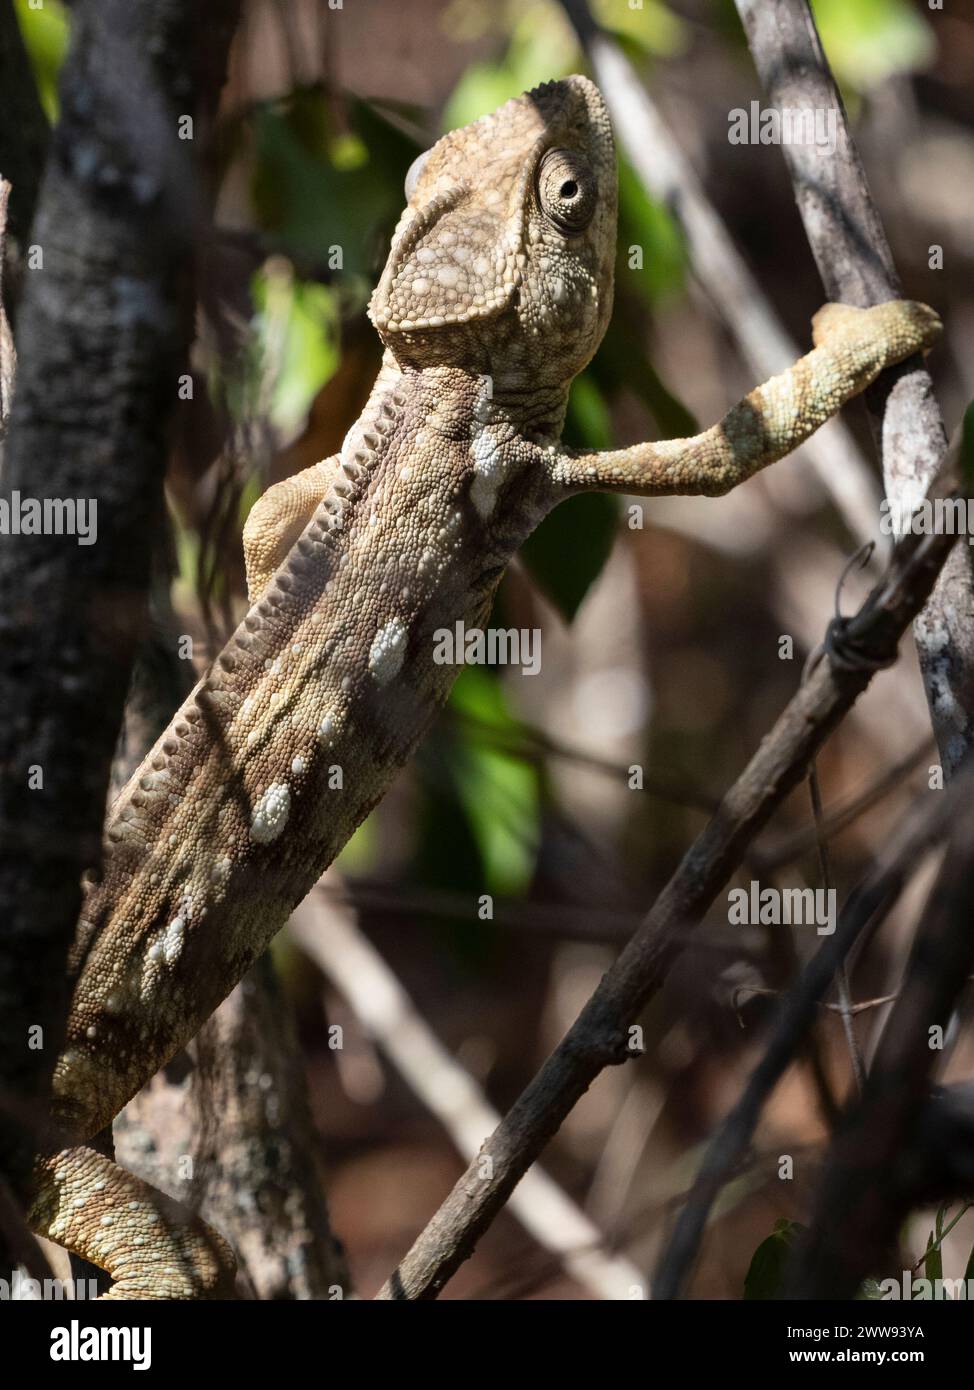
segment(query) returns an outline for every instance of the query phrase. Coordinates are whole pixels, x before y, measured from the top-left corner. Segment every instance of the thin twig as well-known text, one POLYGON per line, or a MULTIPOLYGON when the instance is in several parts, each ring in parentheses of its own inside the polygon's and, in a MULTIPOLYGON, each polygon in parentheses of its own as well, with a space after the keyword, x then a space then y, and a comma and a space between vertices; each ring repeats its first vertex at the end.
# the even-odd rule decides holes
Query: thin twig
MULTIPOLYGON (((290 933, 345 997, 361 1023, 444 1128, 464 1158, 479 1163, 478 1152, 483 1133, 496 1126, 500 1118, 486 1100, 481 1089, 437 1039, 390 968, 358 928, 350 911, 341 909, 332 897, 318 893, 291 917, 290 933)), ((511 1202, 512 1213, 543 1247, 557 1253, 570 1274, 599 1298, 624 1299, 642 1282, 640 1270, 624 1257, 607 1252, 600 1230, 542 1169, 534 1168, 526 1174, 511 1202)))
MULTIPOLYGON (((836 980, 840 1014, 857 1090, 861 1095, 865 1079, 865 1068, 858 1040, 855 1034, 848 967, 844 957, 837 967, 836 980)), ((809 786, 815 824, 818 831, 818 847, 823 886, 827 894, 833 889, 830 861, 827 845, 821 831, 823 817, 821 795, 816 763, 810 766, 809 786)))
POLYGON ((5 278, 6 244, 9 202, 11 191, 11 184, 0 176, 0 444, 5 437, 13 399, 13 390, 16 371, 16 353, 5 298, 5 278))
POLYGON ((820 825, 804 825, 769 842, 766 848, 759 846, 754 850, 752 857, 758 870, 765 871, 790 863, 815 846, 819 838, 831 840, 900 785, 906 776, 924 761, 934 749, 933 738, 926 740, 903 759, 883 773, 859 794, 825 812, 820 825))
POLYGON ((929 1038, 932 1026, 945 1030, 974 966, 974 937, 969 929, 974 910, 974 882, 969 869, 974 852, 974 818, 970 806, 971 771, 954 780, 966 792, 963 801, 951 800, 952 822, 942 870, 916 935, 904 982, 881 1036, 861 1101, 853 1108, 830 1148, 807 1239, 801 1245, 787 1295, 809 1299, 854 1297, 864 1277, 881 1268, 892 1253, 898 1229, 914 1201, 928 1159, 923 1148, 923 1113, 930 1101, 931 1075, 941 1051, 929 1038))
POLYGON ((930 806, 911 811, 876 868, 845 904, 834 934, 822 944, 781 1006, 762 1060, 753 1072, 741 1096, 713 1140, 657 1270, 653 1286, 655 1299, 677 1298, 684 1287, 710 1213, 720 1191, 738 1167, 749 1146, 764 1103, 791 1061, 820 1004, 821 996, 857 941, 881 922, 899 894, 920 853, 940 835, 958 802, 959 786, 930 806))
POLYGON ((930 1244, 924 1252, 914 1263, 912 1267, 914 1271, 918 1270, 924 1263, 931 1253, 935 1253, 941 1249, 943 1242, 971 1207, 973 1202, 964 1200, 959 1211, 941 1232, 938 1238, 930 1244))
MULTIPOLYGON (((733 997, 733 1005, 736 1011, 743 996, 781 998, 784 991, 761 987, 741 985, 735 991, 733 997)), ((849 1011, 854 1016, 889 1004, 895 1001, 897 994, 890 994, 851 1004, 849 1011)), ((824 1010, 840 1013, 843 1009, 841 1004, 828 1001, 819 1001, 818 1007, 824 1010)), ((745 1026, 738 1013, 738 1021, 745 1026)))

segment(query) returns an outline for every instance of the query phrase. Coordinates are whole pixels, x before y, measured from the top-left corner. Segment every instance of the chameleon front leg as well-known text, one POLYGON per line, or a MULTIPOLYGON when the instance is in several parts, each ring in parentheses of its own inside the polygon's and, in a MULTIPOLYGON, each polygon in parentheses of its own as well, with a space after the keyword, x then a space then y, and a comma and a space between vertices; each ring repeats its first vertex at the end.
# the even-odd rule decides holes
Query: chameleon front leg
POLYGON ((185 1300, 233 1298, 236 1260, 227 1242, 179 1202, 142 1181, 95 1150, 84 1146, 65 1150, 38 1161, 35 1171, 35 1194, 29 1218, 33 1230, 105 1270, 114 1282, 104 1299, 185 1300))
POLYGON ((883 370, 933 345, 942 330, 939 318, 929 307, 910 301, 892 301, 866 309, 827 303, 812 319, 815 348, 789 369, 754 390, 715 425, 696 437, 643 444, 617 450, 555 454, 550 469, 553 482, 564 491, 603 490, 643 495, 686 494, 721 495, 797 447, 850 399, 870 385, 883 370))
POLYGON ((251 602, 255 602, 300 536, 320 503, 341 479, 339 455, 323 460, 269 488, 253 506, 244 525, 243 542, 249 597, 251 602))

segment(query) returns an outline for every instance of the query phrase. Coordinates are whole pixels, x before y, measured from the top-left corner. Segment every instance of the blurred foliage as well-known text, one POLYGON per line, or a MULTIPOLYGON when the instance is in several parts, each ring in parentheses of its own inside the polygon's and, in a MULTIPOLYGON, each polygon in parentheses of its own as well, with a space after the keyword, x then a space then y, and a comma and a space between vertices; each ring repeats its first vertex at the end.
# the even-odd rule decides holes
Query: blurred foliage
POLYGON ((252 279, 252 296, 256 311, 252 326, 259 358, 268 368, 271 378, 265 410, 280 439, 290 440, 304 424, 313 399, 336 371, 340 361, 339 334, 339 306, 336 294, 326 285, 295 279, 289 262, 280 257, 268 260, 252 279))
POLYGON ((68 13, 60 0, 47 0, 41 9, 31 7, 28 0, 14 0, 15 9, 43 107, 49 120, 56 121, 59 109, 57 87, 58 76, 67 46, 69 33, 68 13))
MULTIPOLYGON (((784 1291, 786 1269, 794 1246, 806 1229, 799 1223, 786 1219, 778 1219, 770 1235, 755 1250, 745 1280, 744 1300, 768 1300, 780 1298, 784 1291)), ((944 1279, 942 1242, 969 1208, 970 1203, 962 1203, 960 1211, 951 1222, 946 1221, 950 1203, 940 1206, 936 1214, 934 1228, 930 1233, 922 1261, 923 1271, 921 1277, 933 1283, 944 1279)), ((864 1279, 856 1294, 856 1301, 882 1301, 884 1296, 881 1280, 872 1276, 864 1279)), ((966 1281, 974 1277, 974 1249, 972 1249, 964 1275, 966 1281)), ((944 1299, 949 1296, 941 1287, 938 1298, 944 1299)))
MULTIPOLYGON (((507 48, 497 61, 475 62, 468 67, 455 88, 443 111, 442 126, 444 131, 467 124, 523 91, 543 82, 567 75, 578 66, 578 48, 573 32, 560 6, 545 0, 537 0, 526 5, 504 4, 493 8, 477 4, 482 20, 481 31, 507 36, 507 48)), ((457 13, 472 6, 454 6, 447 16, 448 30, 455 25, 457 13)))
POLYGON ((930 24, 908 0, 812 0, 812 9, 821 35, 823 46, 840 85, 860 93, 867 92, 895 74, 912 71, 926 66, 933 58, 936 45, 930 24))
MULTIPOLYGON (((592 493, 570 499, 556 508, 521 548, 521 555, 532 576, 546 595, 566 617, 572 618, 609 555, 618 523, 619 506, 616 499, 606 493, 592 493)), ((612 445, 610 419, 605 398, 590 374, 584 372, 573 385, 564 437, 574 447, 606 448, 612 445)))
POLYGON ((321 273, 340 272, 344 289, 361 306, 366 302, 385 237, 402 208, 402 178, 419 147, 369 104, 350 99, 345 107, 349 128, 336 131, 326 94, 318 88, 296 92, 285 101, 257 105, 251 118, 254 147, 254 201, 258 224, 282 251, 296 260, 308 262, 321 273))
POLYGON ((668 6, 657 0, 644 0, 640 7, 619 4, 617 0, 591 0, 590 8, 598 23, 629 47, 633 56, 662 57, 675 57, 686 51, 690 42, 690 27, 668 6))
POLYGON ((794 1245, 805 1229, 800 1223, 786 1219, 778 1219, 771 1234, 758 1246, 753 1255, 745 1278, 744 1300, 770 1300, 779 1297, 783 1289, 785 1270, 794 1245))
POLYGON ((486 891, 507 896, 525 893, 533 871, 537 847, 540 800, 538 773, 534 765, 486 743, 477 725, 502 732, 514 729, 514 720, 501 684, 488 670, 469 666, 461 674, 452 693, 451 706, 474 736, 465 738, 452 772, 456 779, 459 803, 471 827, 483 870, 476 881, 484 883, 486 891))
POLYGON ((438 726, 417 754, 424 796, 417 817, 416 851, 409 877, 431 888, 475 895, 470 910, 443 923, 449 947, 470 958, 481 958, 490 948, 492 915, 482 918, 472 914, 482 894, 500 897, 523 895, 531 884, 538 849, 543 787, 539 767, 501 745, 516 735, 518 729, 501 682, 490 668, 467 667, 462 671, 451 693, 450 708, 454 718, 438 726))

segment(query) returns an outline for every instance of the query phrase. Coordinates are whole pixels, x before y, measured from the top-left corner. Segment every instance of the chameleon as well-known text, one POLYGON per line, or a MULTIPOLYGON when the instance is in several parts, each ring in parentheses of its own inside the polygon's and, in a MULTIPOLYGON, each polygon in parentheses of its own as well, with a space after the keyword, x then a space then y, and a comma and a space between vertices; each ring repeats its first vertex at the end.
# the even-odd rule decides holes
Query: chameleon
POLYGON ((385 349, 374 389, 338 454, 269 489, 250 511, 243 533, 250 608, 119 796, 105 821, 103 868, 87 882, 71 960, 72 994, 65 1044, 52 1077, 51 1140, 35 1164, 32 1228, 102 1268, 112 1279, 106 1298, 193 1299, 232 1294, 234 1253, 204 1222, 114 1163, 93 1143, 126 1103, 194 1034, 250 967, 383 794, 445 701, 458 668, 433 661, 434 633, 457 623, 482 627, 504 569, 540 520, 563 499, 591 489, 633 495, 723 494, 796 447, 883 370, 934 345, 941 326, 933 309, 904 300, 863 308, 828 303, 812 320, 813 349, 790 368, 754 390, 715 425, 694 437, 595 451, 570 449, 560 442, 571 381, 595 355, 612 310, 617 210, 616 158, 608 110, 596 85, 578 75, 545 83, 442 138, 413 163, 405 180, 406 205, 368 311, 385 349))

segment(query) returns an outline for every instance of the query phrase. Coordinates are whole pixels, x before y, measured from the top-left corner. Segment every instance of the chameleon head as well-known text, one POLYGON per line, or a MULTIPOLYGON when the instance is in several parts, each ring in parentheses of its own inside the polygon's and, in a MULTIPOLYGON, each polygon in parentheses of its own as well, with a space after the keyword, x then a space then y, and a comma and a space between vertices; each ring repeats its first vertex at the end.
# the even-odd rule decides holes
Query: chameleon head
POLYGON ((407 206, 395 232, 388 262, 371 302, 370 315, 385 344, 404 366, 451 365, 510 379, 563 386, 590 360, 603 336, 611 310, 617 199, 615 156, 609 118, 599 90, 586 77, 574 76, 541 85, 470 125, 447 134, 414 162, 406 178, 407 206))

